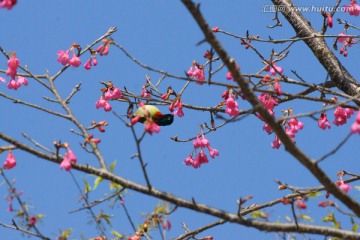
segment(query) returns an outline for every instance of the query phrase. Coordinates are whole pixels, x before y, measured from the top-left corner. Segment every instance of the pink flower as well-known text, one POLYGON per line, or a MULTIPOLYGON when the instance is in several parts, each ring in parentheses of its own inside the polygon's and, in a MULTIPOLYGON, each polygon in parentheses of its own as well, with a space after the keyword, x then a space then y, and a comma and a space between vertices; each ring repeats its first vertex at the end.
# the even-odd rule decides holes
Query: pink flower
POLYGON ((21 86, 22 85, 28 86, 28 81, 25 77, 19 76, 18 77, 18 82, 21 86))
POLYGON ((6 9, 11 10, 13 6, 17 3, 17 0, 3 0, 1 3, 0 8, 8 8, 6 9))
POLYGON ((17 89, 22 85, 18 82, 14 80, 16 79, 11 79, 8 84, 7 87, 10 89, 18 90, 17 89))
POLYGON ((101 108, 105 108, 103 109, 107 112, 112 110, 112 108, 110 104, 109 104, 107 100, 106 100, 101 96, 99 100, 96 103, 96 107, 97 109, 101 108))
POLYGON ((226 75, 226 79, 229 80, 233 79, 233 77, 230 71, 228 71, 226 75))
POLYGON ((303 123, 299 121, 294 117, 292 118, 288 121, 288 124, 291 129, 294 133, 297 133, 298 131, 303 129, 304 125, 303 123))
POLYGON ((272 129, 268 123, 265 123, 263 127, 263 131, 264 130, 269 134, 273 133, 272 132, 272 129))
POLYGON ((71 151, 69 147, 67 150, 67 156, 69 161, 73 163, 76 163, 77 159, 75 155, 72 151, 72 149, 71 151))
POLYGON ((15 78, 16 74, 17 74, 17 70, 15 69, 7 68, 7 69, 5 73, 5 74, 13 78, 15 78))
POLYGON ((184 113, 182 109, 182 102, 180 98, 174 103, 170 104, 169 109, 172 113, 173 111, 173 115, 177 115, 179 117, 183 117, 184 115, 184 113), (173 109, 178 108, 175 110, 173 109))
POLYGON ((358 5, 357 4, 356 0, 351 0, 351 3, 348 5, 344 6, 345 8, 345 12, 349 12, 350 15, 358 16, 360 12, 360 6, 358 5))
POLYGON ((187 73, 188 76, 191 77, 195 78, 197 80, 196 83, 200 85, 204 84, 205 83, 205 79, 204 70, 195 64, 195 65, 193 64, 190 68, 188 72, 187 73))
POLYGON ((328 121, 326 113, 322 113, 318 121, 318 125, 321 129, 325 130, 326 128, 330 129, 331 127, 329 121, 328 121))
POLYGON ((209 143, 208 138, 207 140, 203 134, 202 137, 201 142, 201 146, 202 148, 209 147, 210 147, 210 141, 209 143))
POLYGON ((109 88, 108 88, 104 95, 105 100, 118 99, 122 98, 122 94, 119 88, 115 87, 111 89, 109 88))
POLYGON ((173 114, 178 116, 179 117, 183 117, 184 116, 184 112, 183 112, 182 108, 179 107, 179 108, 174 111, 173 114))
POLYGON ((197 135, 195 140, 193 140, 193 144, 194 148, 198 148, 202 147, 202 143, 200 139, 199 135, 197 135))
POLYGON ((204 164, 208 163, 208 159, 206 154, 205 154, 203 149, 201 149, 199 153, 198 153, 196 157, 201 166, 201 164, 204 164))
POLYGON ((60 168, 65 170, 68 171, 72 168, 72 163, 76 163, 77 159, 75 155, 70 149, 71 148, 67 148, 67 151, 64 156, 63 160, 60 164, 60 168))
POLYGON ((265 70, 266 71, 270 71, 270 73, 273 77, 274 76, 277 74, 278 71, 281 75, 283 72, 283 71, 282 67, 278 66, 274 63, 271 64, 273 65, 269 65, 265 70))
POLYGON ((35 225, 37 221, 37 217, 35 216, 31 216, 29 219, 29 227, 33 227, 35 225))
POLYGON ((91 69, 92 65, 92 58, 91 56, 85 64, 84 63, 84 68, 87 70, 91 69))
POLYGON ((343 43, 349 38, 343 36, 346 36, 342 31, 338 36, 337 40, 339 43, 343 43))
POLYGON ((143 85, 142 89, 141 94, 142 97, 147 98, 151 98, 151 94, 143 85))
POLYGON ((329 27, 332 28, 333 24, 333 20, 331 16, 332 15, 328 13, 326 14, 327 18, 327 22, 329 27))
POLYGON ((102 50, 99 51, 101 56, 106 55, 108 55, 109 51, 109 44, 104 44, 102 48, 99 48, 102 50))
POLYGON ((337 126, 338 126, 342 125, 346 123, 346 119, 351 117, 351 116, 354 112, 353 110, 349 108, 345 108, 345 109, 339 106, 338 106, 334 112, 335 119, 334 119, 333 123, 337 126))
POLYGON ((304 201, 300 200, 296 200, 296 204, 295 202, 296 206, 297 207, 302 209, 306 209, 307 207, 307 206, 304 201))
POLYGON ((5 83, 6 83, 6 79, 5 78, 0 76, 0 82, 5 83))
POLYGON ((258 99, 264 106, 267 110, 271 110, 271 112, 274 108, 274 106, 278 105, 278 103, 277 99, 266 93, 261 93, 258 97, 258 99))
POLYGON ((74 51, 73 54, 73 55, 71 59, 70 58, 68 62, 69 64, 70 65, 75 67, 79 67, 81 65, 81 61, 79 57, 77 56, 76 55, 74 51))
POLYGON ((266 83, 271 79, 271 76, 267 74, 261 79, 261 82, 266 83))
POLYGON ((219 156, 219 153, 217 149, 212 148, 209 146, 208 145, 208 149, 209 151, 210 157, 214 159, 216 157, 214 156, 219 156))
POLYGON ((351 132, 354 133, 360 133, 360 111, 358 111, 355 121, 352 125, 351 128, 351 132))
POLYGON ((8 68, 12 69, 16 71, 20 64, 19 59, 18 59, 13 55, 12 55, 7 62, 8 68))
POLYGON ((193 162, 192 155, 191 153, 186 159, 185 157, 184 164, 186 164, 188 166, 192 166, 193 162))
POLYGON ((15 78, 15 77, 17 73, 17 68, 18 68, 20 63, 18 59, 14 56, 16 55, 12 55, 7 62, 8 67, 6 71, 6 75, 11 76, 9 77, 15 78))
POLYGON ((96 55, 94 55, 93 60, 93 65, 96 66, 97 66, 98 62, 97 57, 96 59, 96 55))
POLYGON ((280 85, 278 81, 277 80, 274 84, 274 87, 273 85, 275 93, 279 96, 282 95, 282 90, 280 85))
POLYGON ((160 130, 160 128, 155 122, 151 121, 148 121, 146 125, 145 126, 145 131, 149 133, 151 135, 154 133, 152 132, 157 132, 157 134, 160 130))
POLYGON ((219 31, 219 27, 215 27, 213 28, 212 29, 213 32, 218 32, 219 31))
POLYGON ((234 99, 234 97, 230 94, 226 101, 226 106, 225 113, 226 113, 230 116, 237 117, 239 115, 238 104, 234 99))
POLYGON ((59 50, 57 53, 58 56, 57 61, 59 62, 64 66, 68 64, 69 60, 69 50, 65 51, 63 50, 59 50))
POLYGON ((15 167, 16 165, 16 161, 13 155, 11 150, 9 150, 8 153, 8 155, 3 165, 3 168, 6 169, 11 169, 15 167))
POLYGON ((281 141, 279 139, 277 135, 275 135, 275 138, 271 145, 273 149, 279 149, 281 145, 281 141))
POLYGON ((337 181, 336 184, 340 189, 347 193, 348 193, 349 190, 353 188, 353 187, 349 185, 342 181, 337 181))

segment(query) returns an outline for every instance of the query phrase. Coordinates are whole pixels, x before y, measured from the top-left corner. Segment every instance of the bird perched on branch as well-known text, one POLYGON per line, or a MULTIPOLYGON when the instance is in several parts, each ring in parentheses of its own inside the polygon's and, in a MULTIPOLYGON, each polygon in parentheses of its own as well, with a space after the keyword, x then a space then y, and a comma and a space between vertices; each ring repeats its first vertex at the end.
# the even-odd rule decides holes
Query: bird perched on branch
POLYGON ((159 126, 167 126, 172 124, 174 119, 174 115, 172 114, 165 114, 161 113, 159 109, 156 107, 152 105, 144 105, 143 102, 133 115, 131 122, 133 124, 137 122, 145 123, 148 121, 152 121, 158 125, 159 126))

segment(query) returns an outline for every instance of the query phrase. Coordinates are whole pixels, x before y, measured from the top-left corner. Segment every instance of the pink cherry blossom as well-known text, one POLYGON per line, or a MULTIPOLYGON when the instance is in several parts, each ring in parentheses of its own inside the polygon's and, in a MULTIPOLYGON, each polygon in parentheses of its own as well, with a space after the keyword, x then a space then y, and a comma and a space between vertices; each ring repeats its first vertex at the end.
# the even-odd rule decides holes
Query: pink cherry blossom
POLYGON ((92 65, 92 57, 90 57, 84 65, 84 68, 87 70, 91 69, 92 65))
POLYGON ((225 113, 226 113, 230 116, 237 117, 239 115, 238 104, 234 99, 234 98, 230 93, 229 96, 226 101, 226 106, 225 113))
POLYGON ((11 169, 15 167, 16 165, 16 160, 10 149, 8 152, 8 155, 3 165, 3 168, 6 169, 11 169))
POLYGON ((76 55, 74 51, 72 57, 72 58, 68 60, 70 61, 68 61, 69 65, 76 67, 79 67, 81 65, 81 61, 79 57, 77 56, 76 55))
POLYGON ((356 0, 351 0, 351 3, 348 5, 344 6, 345 8, 345 12, 349 12, 349 14, 354 16, 358 16, 360 12, 360 6, 358 5, 357 4, 356 0))
POLYGON ((233 79, 233 77, 230 71, 228 71, 226 75, 226 79, 229 80, 233 79))
POLYGON ((295 204, 297 208, 306 209, 307 207, 307 206, 304 201, 300 200, 296 200, 295 204))
POLYGON ((212 30, 214 32, 218 32, 219 31, 219 27, 217 26, 218 27, 213 27, 212 30))
POLYGON ((351 132, 354 133, 360 133, 360 111, 358 111, 355 121, 352 125, 351 128, 351 132))
POLYGON ((28 86, 28 81, 25 77, 19 76, 18 77, 18 82, 21 86, 22 85, 28 86))
POLYGON ((192 154, 190 154, 186 159, 185 157, 184 164, 186 164, 187 166, 191 166, 193 161, 192 154))
POLYGON ((7 64, 9 68, 15 70, 16 72, 16 70, 19 66, 20 64, 19 59, 18 59, 13 55, 12 55, 7 62, 7 64))
POLYGON ((322 113, 318 121, 318 125, 321 129, 325 130, 326 128, 330 129, 331 127, 329 121, 328 121, 326 113, 322 113))
POLYGON ((152 121, 148 121, 145 126, 145 131, 149 133, 151 136, 153 133, 154 132, 158 133, 160 130, 160 128, 156 123, 152 121))
POLYGON ((271 112, 274 108, 274 106, 278 105, 278 103, 277 99, 272 96, 269 94, 262 92, 264 93, 262 93, 258 96, 258 100, 262 103, 267 110, 271 110, 271 112))
POLYGON ((342 125, 346 123, 346 119, 351 117, 351 115, 355 112, 351 109, 347 108, 343 108, 339 106, 338 106, 334 112, 335 119, 334 119, 333 123, 337 126, 338 126, 342 125))
POLYGON ((282 67, 278 66, 274 63, 271 64, 273 65, 269 65, 265 70, 266 71, 270 71, 270 73, 273 77, 274 76, 279 72, 281 75, 283 72, 283 71, 282 67))
POLYGON ((275 82, 273 88, 274 86, 274 90, 277 96, 278 94, 278 96, 282 95, 282 90, 280 85, 278 81, 275 82))
POLYGON ((75 155, 72 150, 71 151, 69 147, 67 150, 67 156, 69 161, 73 163, 76 163, 77 159, 75 155))
POLYGON ((35 216, 31 216, 29 219, 29 227, 33 227, 35 225, 37 221, 37 217, 35 216))
POLYGON ((331 14, 327 13, 329 14, 326 14, 327 18, 327 23, 330 28, 332 28, 333 24, 333 17, 332 19, 331 14))
POLYGON ((61 63, 64 66, 68 64, 70 58, 69 55, 69 50, 65 51, 63 50, 59 50, 57 53, 58 56, 57 61, 61 63))
POLYGON ((203 133, 201 140, 201 146, 202 148, 209 147, 210 147, 210 141, 209 143, 208 139, 206 139, 204 135, 203 133))
POLYGON ((204 164, 208 163, 208 159, 206 154, 205 154, 203 149, 201 149, 199 153, 198 153, 196 157, 201 166, 201 164, 204 164))
POLYGON ((298 131, 303 129, 304 125, 303 123, 299 121, 294 117, 292 118, 288 121, 288 124, 292 132, 293 131, 295 133, 299 132, 298 131))
POLYGON ((2 0, 0 7, 1 8, 8 8, 6 9, 11 10, 13 7, 17 2, 17 0, 2 0))
POLYGON ((7 85, 8 88, 11 89, 17 90, 21 85, 19 82, 15 81, 15 79, 11 79, 7 85))
POLYGON ((202 145, 202 141, 201 143, 200 137, 201 136, 197 135, 195 140, 193 140, 193 143, 192 141, 194 148, 200 148, 202 145))
POLYGON ((339 34, 338 35, 337 41, 340 43, 344 43, 348 38, 343 36, 348 36, 346 35, 342 32, 339 34))
POLYGON ((279 149, 281 145, 281 142, 277 135, 275 135, 275 138, 271 145, 273 149, 279 149))
POLYGON ((191 77, 195 78, 197 80, 196 83, 200 85, 201 85, 205 83, 205 77, 204 70, 199 67, 195 64, 195 65, 193 64, 190 68, 188 72, 187 73, 188 76, 191 77))
POLYGON ((219 151, 217 149, 211 148, 209 145, 208 147, 209 153, 211 158, 215 158, 215 156, 219 156, 219 151))
POLYGON ((97 109, 102 108, 104 108, 105 112, 106 110, 107 112, 112 110, 112 108, 110 104, 109 104, 107 100, 106 100, 101 96, 99 100, 96 103, 96 107, 97 109))
POLYGON ((184 115, 184 113, 182 109, 182 102, 180 98, 174 103, 171 103, 169 106, 169 110, 174 114, 172 115, 177 115, 179 117, 183 117, 184 115))
POLYGON ((5 83, 6 83, 6 79, 5 78, 0 76, 0 82, 5 83))
POLYGON ((349 190, 353 188, 353 187, 347 184, 343 181, 339 181, 335 183, 337 184, 336 185, 342 190, 347 193, 348 193, 349 190))
POLYGON ((115 87, 111 89, 109 88, 108 88, 104 95, 105 100, 118 99, 122 98, 122 94, 120 89, 116 87, 115 87))
POLYGON ((273 130, 272 129, 268 123, 265 123, 263 127, 263 131, 264 130, 269 134, 271 134, 273 130))
POLYGON ((147 98, 151 98, 151 94, 143 85, 142 89, 141 94, 142 97, 147 98))

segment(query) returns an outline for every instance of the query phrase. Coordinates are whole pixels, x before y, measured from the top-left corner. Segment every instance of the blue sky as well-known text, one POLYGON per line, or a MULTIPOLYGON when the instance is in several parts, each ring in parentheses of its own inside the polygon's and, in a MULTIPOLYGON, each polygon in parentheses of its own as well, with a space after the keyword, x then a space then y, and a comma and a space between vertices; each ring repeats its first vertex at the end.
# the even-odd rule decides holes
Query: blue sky
MULTIPOLYGON (((56 62, 56 51, 70 47, 74 41, 84 48, 107 31, 113 25, 119 29, 112 37, 135 57, 150 66, 182 76, 194 60, 204 62, 203 53, 210 48, 206 45, 194 46, 204 37, 191 16, 179 1, 73 1, 19 1, 12 11, 1 10, 2 35, 0 46, 7 51, 16 51, 21 64, 36 74, 55 74, 62 66, 56 62)), ((152 184, 157 188, 187 199, 195 198, 199 202, 233 212, 237 210, 236 199, 253 194, 254 198, 250 203, 263 203, 286 194, 277 190, 275 179, 297 186, 319 186, 318 182, 292 157, 283 150, 273 150, 270 145, 274 136, 268 136, 262 129, 263 123, 253 116, 229 125, 207 135, 213 147, 220 151, 220 156, 198 169, 187 168, 182 162, 192 150, 192 143, 175 143, 169 137, 177 136, 181 139, 187 139, 195 136, 203 122, 209 123, 209 114, 185 109, 185 118, 176 118, 173 125, 162 128, 160 133, 144 137, 142 149, 152 184)), ((65 97, 77 83, 82 82, 82 90, 75 95, 70 104, 75 115, 87 126, 93 121, 107 120, 109 124, 105 134, 94 133, 103 140, 99 146, 108 164, 117 160, 116 174, 140 183, 145 183, 138 161, 130 158, 137 151, 131 133, 113 114, 95 109, 95 103, 100 95, 100 81, 111 81, 117 86, 139 94, 147 74, 155 82, 161 75, 139 67, 113 46, 108 56, 99 58, 99 64, 90 70, 69 68, 55 83, 65 97)), ((72 239, 80 239, 81 234, 85 237, 94 237, 97 233, 94 225, 88 225, 89 215, 84 212, 73 214, 67 213, 80 207, 77 190, 69 173, 60 170, 58 166, 15 150, 18 166, 5 174, 11 179, 16 178, 16 188, 24 190, 24 199, 33 206, 30 212, 46 214, 39 227, 45 235, 55 239, 59 229, 73 228, 72 239)), ((1 131, 23 142, 31 143, 21 137, 22 131, 51 149, 53 140, 62 140, 70 143, 80 163, 98 164, 93 158, 79 147, 80 138, 68 130, 75 127, 67 121, 13 103, 0 97, 1 131)), ((258 1, 247 4, 237 1, 209 1, 201 1, 201 8, 210 25, 243 36, 248 29, 251 35, 259 35, 263 38, 289 38, 295 35, 282 17, 284 27, 271 30, 265 27, 272 24, 272 14, 260 12, 262 5, 271 1, 258 1)), ((313 119, 301 118, 306 127, 296 136, 297 144, 311 157, 318 158, 332 149, 347 135, 354 116, 347 125, 340 127, 332 126, 331 130, 321 131, 313 119)), ((298 42, 290 50, 289 56, 278 64, 282 66, 286 75, 295 78, 290 70, 295 70, 308 82, 321 83, 326 78, 326 73, 303 43, 298 42)), ((322 165, 335 181, 337 170, 355 171, 358 164, 354 149, 358 148, 359 136, 353 136, 337 154, 328 158, 322 165)), ((239 44, 239 40, 218 34, 220 40, 229 52, 238 62, 243 73, 255 73, 263 67, 260 59, 252 52, 239 44)), ((183 95, 182 102, 198 106, 214 106, 221 101, 222 87, 191 84, 183 95)), ((191 230, 217 220, 202 214, 193 214, 190 210, 180 209, 168 218, 173 224, 167 238, 173 238, 183 233, 180 223, 185 222, 191 230)), ((232 224, 224 224, 198 236, 212 235, 217 239, 228 239, 236 235, 240 239, 274 239, 276 234, 270 233, 266 234, 232 224)), ((37 104, 60 111, 56 104, 45 101, 42 96, 51 96, 37 83, 30 79, 29 86, 14 92, 0 85, 0 92, 37 104)), ((157 203, 156 199, 142 196, 136 192, 128 191, 125 196, 125 202, 135 223, 141 224, 144 219, 141 214, 152 210, 157 203)), ((106 203, 94 210, 104 209, 107 213, 115 215, 112 229, 130 235, 132 231, 121 208, 109 209, 106 203)), ((320 109, 321 103, 313 104, 300 101, 283 105, 276 111, 279 117, 281 109, 293 107, 295 113, 308 112, 320 109)), ((356 78, 359 71, 354 60, 360 50, 355 46, 350 49, 348 58, 339 57, 356 78)), ((291 215, 289 207, 280 206, 269 210, 272 220, 285 221, 284 215, 291 215)), ((318 198, 308 204, 313 207, 303 212, 318 221, 327 211, 316 207, 318 198)), ((167 78, 159 88, 163 93, 170 84, 178 93, 186 82, 167 78)), ((279 52, 285 46, 254 43, 264 56, 269 57, 272 49, 279 52)), ((0 222, 11 224, 12 213, 6 212, 7 203, 5 197, 0 203, 0 222)), ((306 14, 315 28, 320 29, 322 22, 321 13, 311 12, 306 14)), ((0 228, 1 235, 6 239, 19 239, 21 234, 4 228, 0 228)), ((102 197, 109 187, 104 182, 91 196, 92 201, 102 197)), ((114 101, 112 110, 125 115, 128 104, 114 101)), ((340 12, 337 16, 356 25, 360 20, 340 12)), ((91 183, 95 177, 73 172, 81 184, 84 178, 91 183)), ((225 82, 226 69, 213 76, 216 81, 225 82)), ((329 29, 328 34, 337 34, 343 30, 341 26, 335 24, 334 29, 329 29)), ((239 99, 239 109, 246 109, 250 105, 239 99)), ((6 58, 0 59, 0 69, 6 69, 6 58)), ((0 185, 1 196, 6 196, 6 185, 0 185)), ((295 91, 291 85, 283 85, 283 91, 295 91)), ((329 1, 317 1, 313 3, 321 6, 329 1)), ((83 63, 89 58, 89 53, 82 56, 83 63)), ((142 126, 136 126, 137 133, 141 134, 142 126)), ((161 111, 168 113, 168 109, 164 106, 161 111)), ((360 193, 353 191, 354 198, 360 193)), ((331 111, 328 119, 333 120, 331 111)), ((215 120, 218 125, 222 120, 215 120)), ((0 157, 5 160, 5 153, 0 157)))

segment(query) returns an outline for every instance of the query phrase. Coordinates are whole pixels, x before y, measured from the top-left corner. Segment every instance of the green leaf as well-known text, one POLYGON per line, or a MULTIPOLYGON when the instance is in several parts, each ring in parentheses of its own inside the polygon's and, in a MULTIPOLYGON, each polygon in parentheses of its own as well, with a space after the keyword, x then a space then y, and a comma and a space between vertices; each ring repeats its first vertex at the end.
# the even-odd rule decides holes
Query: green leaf
POLYGON ((114 230, 112 230, 111 232, 112 236, 113 234, 116 238, 123 239, 123 235, 114 230))
POLYGON ((322 194, 319 192, 312 192, 314 193, 310 193, 306 196, 311 197, 313 197, 311 198, 319 196, 322 194))
POLYGON ((313 220, 310 216, 303 214, 301 215, 301 219, 305 220, 309 222, 313 222, 313 220))
POLYGON ((111 173, 113 173, 117 162, 116 160, 114 161, 110 164, 110 168, 109 168, 111 173))
POLYGON ((46 216, 43 214, 37 214, 36 218, 39 219, 44 218, 46 216))
POLYGON ((72 229, 68 229, 64 231, 62 231, 61 236, 61 237, 66 238, 68 238, 72 232, 72 229))
POLYGON ((358 230, 359 226, 358 224, 353 224, 352 227, 352 231, 355 232, 358 230))
POLYGON ((88 182, 84 179, 83 181, 84 181, 85 186, 84 193, 86 194, 91 191, 91 187, 88 182))
POLYGON ((94 182, 93 190, 95 190, 103 179, 102 177, 97 177, 94 182))
POLYGON ((118 183, 111 182, 110 186, 110 190, 116 189, 115 190, 117 191, 122 188, 121 185, 117 184, 118 183))

